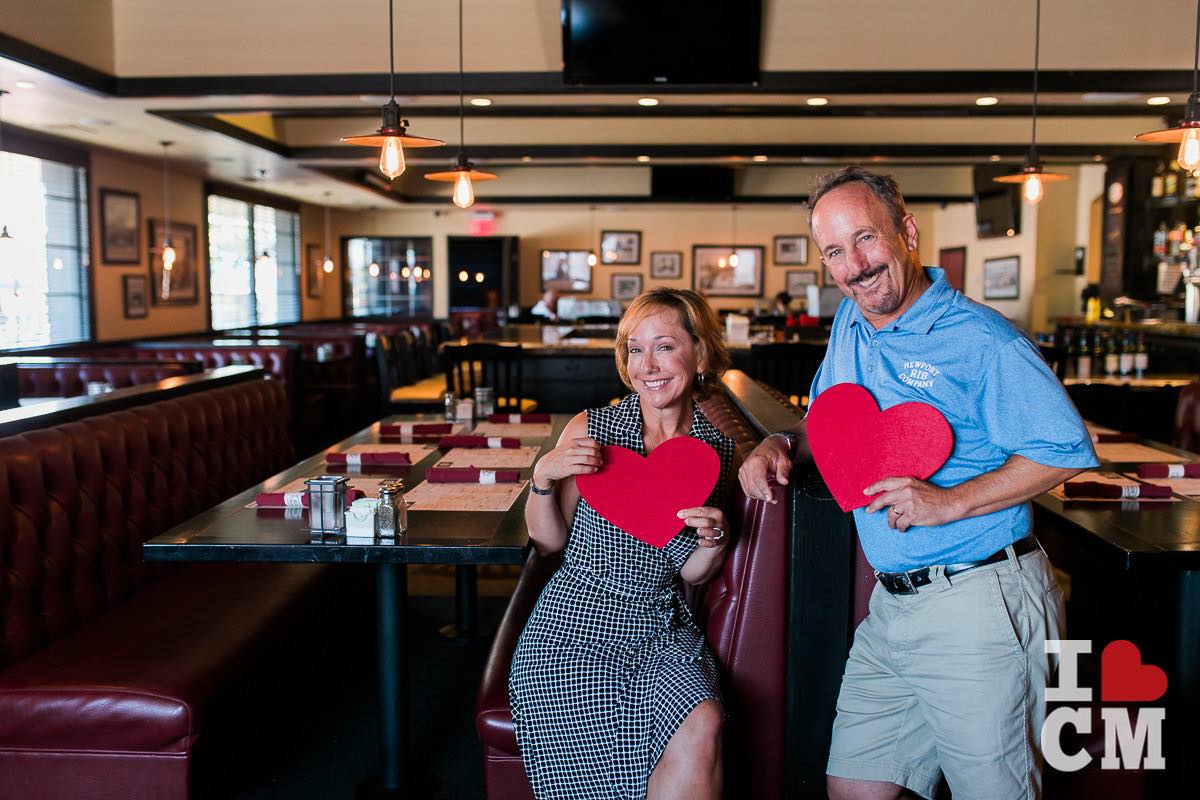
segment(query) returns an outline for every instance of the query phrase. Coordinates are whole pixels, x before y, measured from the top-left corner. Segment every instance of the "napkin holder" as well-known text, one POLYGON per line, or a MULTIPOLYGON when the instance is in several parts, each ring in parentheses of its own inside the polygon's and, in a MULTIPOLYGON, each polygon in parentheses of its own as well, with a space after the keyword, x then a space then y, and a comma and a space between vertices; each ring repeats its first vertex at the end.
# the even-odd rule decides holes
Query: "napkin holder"
POLYGON ((314 534, 340 533, 345 529, 346 495, 350 480, 346 476, 322 475, 304 481, 310 496, 309 511, 309 531, 314 534))

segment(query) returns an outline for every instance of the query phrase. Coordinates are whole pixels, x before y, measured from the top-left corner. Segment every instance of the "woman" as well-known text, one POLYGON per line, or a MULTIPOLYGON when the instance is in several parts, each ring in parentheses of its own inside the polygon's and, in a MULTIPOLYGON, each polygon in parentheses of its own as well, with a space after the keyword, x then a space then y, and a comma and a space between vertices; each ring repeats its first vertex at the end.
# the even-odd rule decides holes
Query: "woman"
POLYGON ((720 571, 728 543, 726 518, 719 506, 731 465, 735 445, 706 419, 695 402, 711 395, 730 362, 716 317, 703 298, 691 291, 661 288, 639 295, 625 312, 618 327, 615 358, 623 382, 634 391, 616 405, 579 414, 568 423, 554 449, 537 462, 525 515, 531 539, 542 555, 564 549, 563 565, 545 588, 518 643, 510 675, 510 698, 519 747, 537 798, 647 798, 651 800, 720 798, 722 782, 721 733, 723 715, 715 662, 681 595, 679 580, 702 585, 720 571), (709 443, 721 458, 720 478, 706 505, 679 510, 681 531, 661 551, 628 535, 604 519, 580 497, 574 476, 594 472, 602 465, 601 445, 619 445, 647 455, 668 439, 685 434, 709 443))

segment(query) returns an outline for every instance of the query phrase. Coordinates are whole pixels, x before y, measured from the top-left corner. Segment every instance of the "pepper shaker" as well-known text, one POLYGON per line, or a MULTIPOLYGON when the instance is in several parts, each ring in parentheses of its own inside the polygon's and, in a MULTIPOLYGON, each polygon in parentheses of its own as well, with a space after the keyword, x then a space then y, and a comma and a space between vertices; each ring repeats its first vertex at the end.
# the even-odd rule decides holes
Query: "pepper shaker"
POLYGON ((394 486, 387 481, 380 484, 379 499, 379 504, 376 510, 376 531, 380 537, 394 537, 397 533, 397 517, 396 492, 394 486))

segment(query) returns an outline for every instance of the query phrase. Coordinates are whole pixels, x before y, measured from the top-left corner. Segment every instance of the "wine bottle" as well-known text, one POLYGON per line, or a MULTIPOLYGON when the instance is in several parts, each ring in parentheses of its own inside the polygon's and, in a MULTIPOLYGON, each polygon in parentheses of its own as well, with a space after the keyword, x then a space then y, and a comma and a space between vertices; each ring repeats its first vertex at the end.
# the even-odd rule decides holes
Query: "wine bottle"
POLYGON ((1104 369, 1106 376, 1112 377, 1117 371, 1119 364, 1119 358, 1117 350, 1117 346, 1113 335, 1107 335, 1105 339, 1104 369))
POLYGON ((1122 339, 1119 357, 1119 368, 1121 376, 1127 376, 1133 371, 1134 359, 1134 348, 1129 334, 1127 332, 1122 339))
POLYGON ((1148 352, 1144 340, 1144 333, 1139 331, 1134 356, 1134 364, 1135 374, 1137 378, 1142 378, 1148 368, 1148 352))
POLYGON ((1080 337, 1079 345, 1077 349, 1076 368, 1076 378, 1082 381, 1086 381, 1090 380, 1092 372, 1092 354, 1089 350, 1087 332, 1083 330, 1080 337))

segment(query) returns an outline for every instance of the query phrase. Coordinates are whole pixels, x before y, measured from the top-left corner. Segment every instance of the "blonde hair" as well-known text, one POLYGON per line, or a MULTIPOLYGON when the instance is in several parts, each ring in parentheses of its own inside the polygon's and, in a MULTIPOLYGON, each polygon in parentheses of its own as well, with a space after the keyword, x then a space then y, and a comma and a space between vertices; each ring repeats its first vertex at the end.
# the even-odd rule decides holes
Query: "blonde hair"
POLYGON ((702 296, 691 290, 660 287, 644 292, 633 300, 620 319, 616 337, 615 356, 617 368, 622 382, 632 391, 633 387, 628 371, 628 340, 633 330, 646 318, 668 309, 677 311, 683 328, 687 331, 697 348, 699 359, 706 369, 693 380, 692 388, 695 399, 703 401, 715 393, 722 375, 730 368, 732 362, 725 344, 720 324, 715 313, 702 296))

